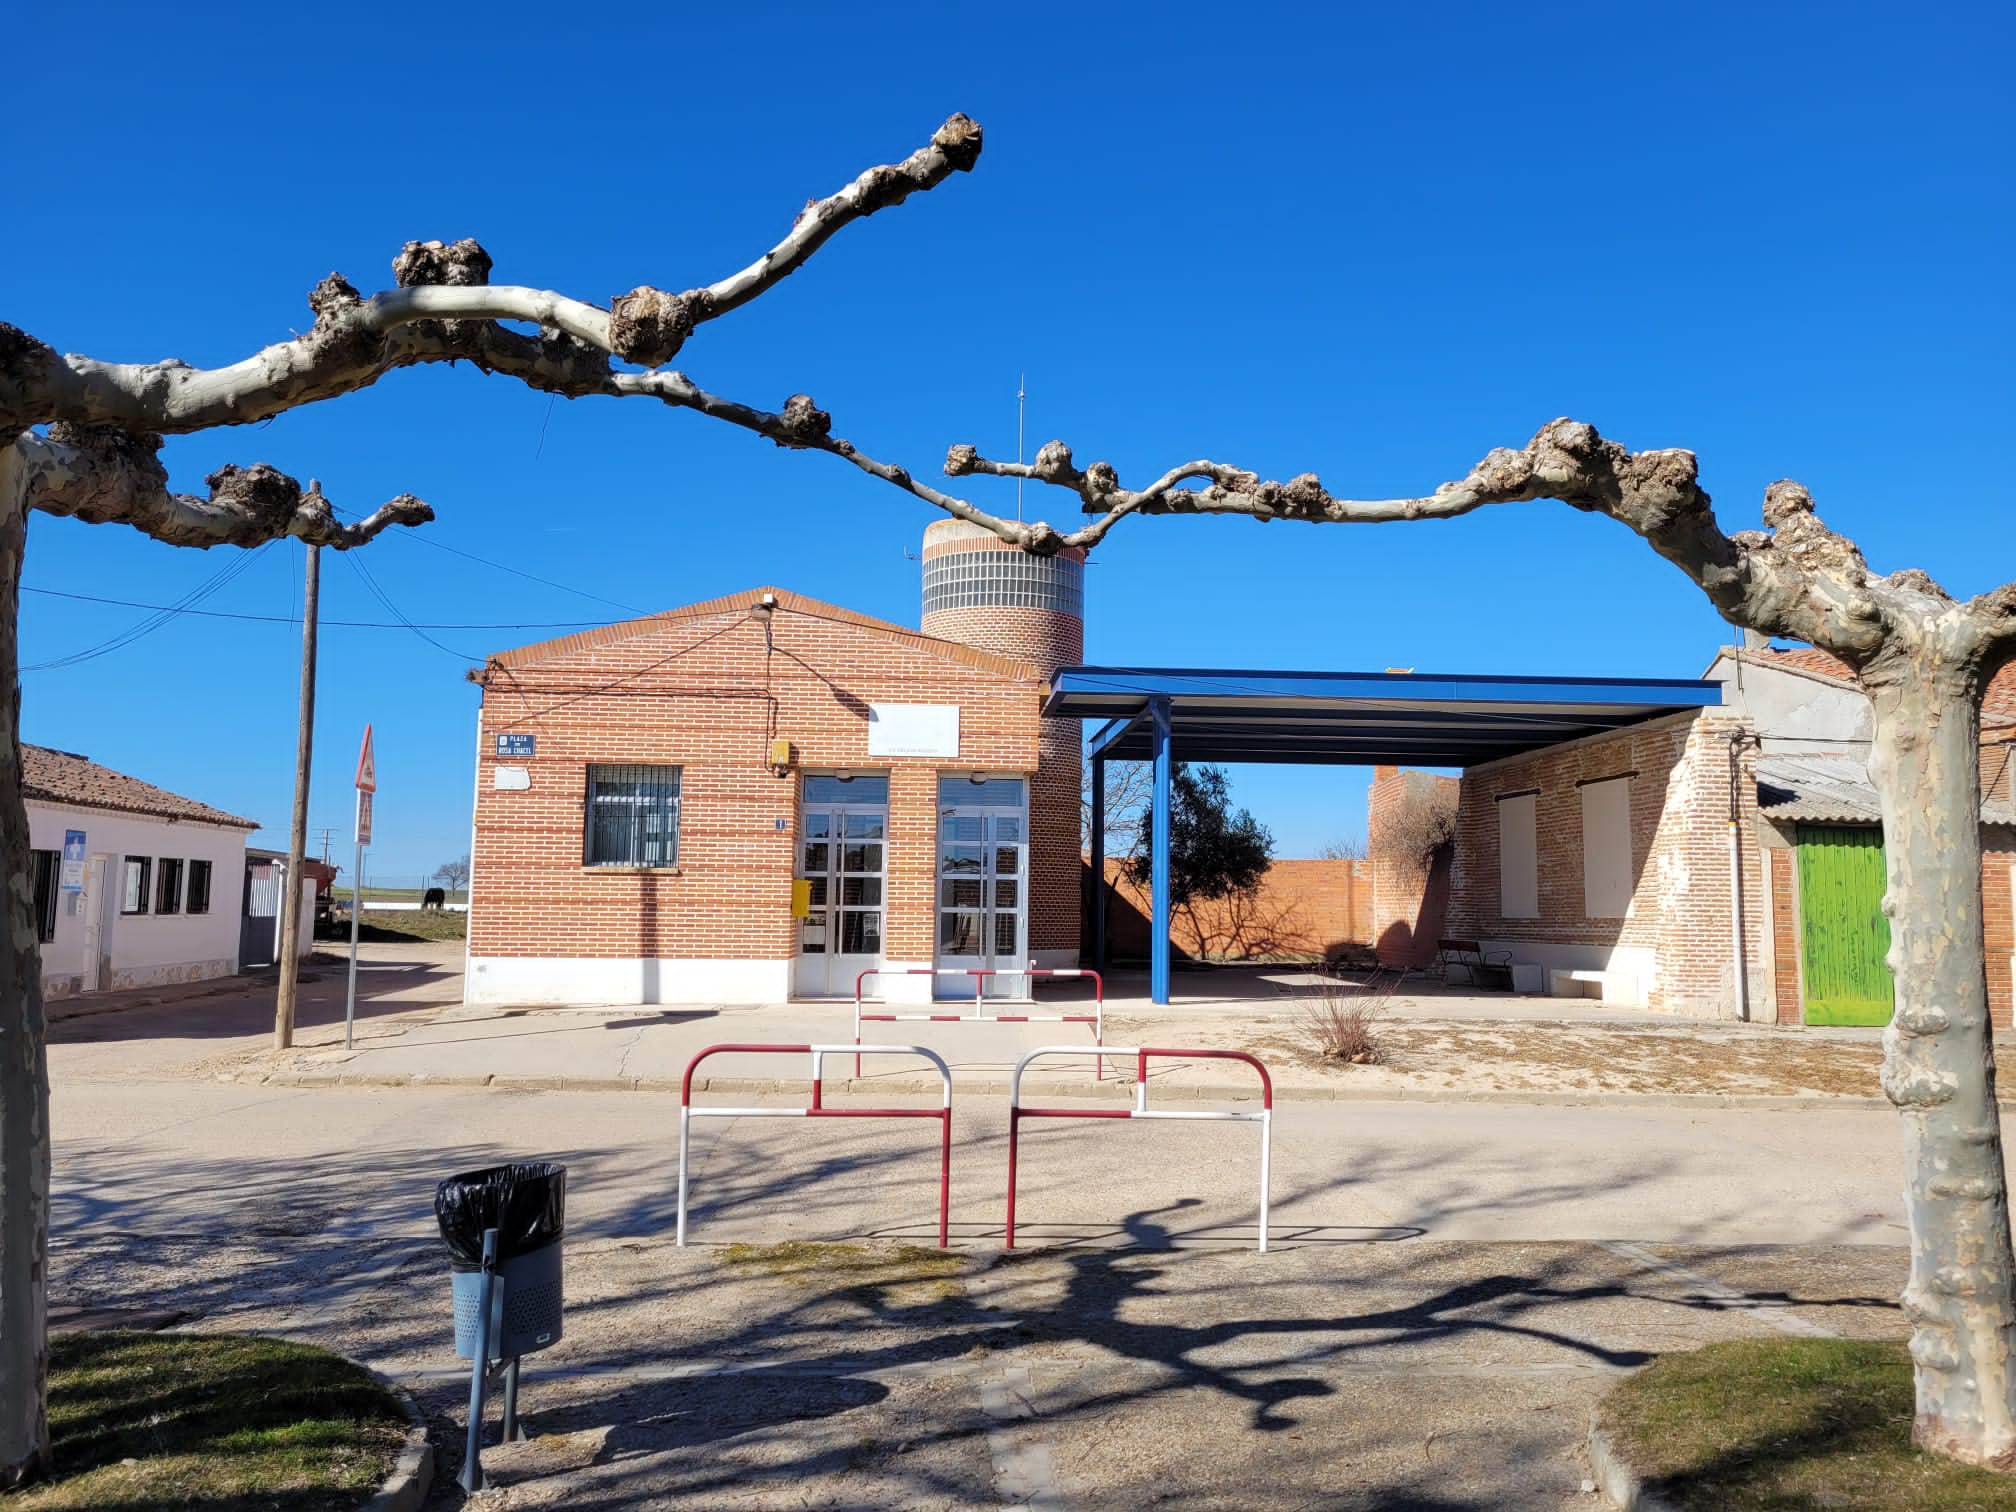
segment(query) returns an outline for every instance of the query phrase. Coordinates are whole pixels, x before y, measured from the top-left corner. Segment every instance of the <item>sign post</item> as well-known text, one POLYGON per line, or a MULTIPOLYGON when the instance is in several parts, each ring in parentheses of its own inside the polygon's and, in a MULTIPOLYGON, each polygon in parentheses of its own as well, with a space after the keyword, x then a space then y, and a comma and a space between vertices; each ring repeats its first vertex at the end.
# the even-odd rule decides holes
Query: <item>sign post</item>
POLYGON ((353 874, 353 905, 351 911, 351 935, 346 996, 345 1031, 345 1049, 353 1049, 360 914, 362 910, 363 855, 371 840, 374 802, 376 787, 372 727, 368 722, 360 751, 355 781, 357 796, 355 837, 355 870, 353 874))

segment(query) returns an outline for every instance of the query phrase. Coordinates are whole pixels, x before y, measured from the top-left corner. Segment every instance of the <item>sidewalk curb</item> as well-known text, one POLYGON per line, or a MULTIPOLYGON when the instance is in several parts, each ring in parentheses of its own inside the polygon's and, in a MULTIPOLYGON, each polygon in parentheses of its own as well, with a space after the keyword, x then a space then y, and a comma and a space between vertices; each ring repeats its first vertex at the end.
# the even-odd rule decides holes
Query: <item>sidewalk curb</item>
MULTIPOLYGON (((1304 1086, 1276 1086, 1276 1102, 1342 1102, 1652 1108, 1767 1111, 1866 1111, 1891 1109, 1887 1098, 1870 1096, 1697 1093, 1560 1092, 1304 1086)), ((471 1088, 496 1091, 635 1092, 678 1094, 681 1081, 665 1077, 573 1077, 550 1075, 400 1073, 278 1070, 232 1075, 228 1080, 255 1085, 317 1089, 471 1088)), ((833 1078, 826 1080, 828 1094, 921 1096, 940 1093, 943 1084, 934 1079, 833 1078)), ((770 1095, 804 1091, 810 1078, 717 1077, 694 1078, 695 1092, 770 1095)), ((1154 1083, 1150 1085, 1154 1100, 1257 1102, 1255 1085, 1154 1083)), ((1024 1095, 1132 1101, 1132 1082, 1025 1082, 1024 1095)), ((956 1095, 1005 1098, 1009 1087, 1006 1079, 954 1079, 956 1095)))
POLYGON ((1598 1415, 1591 1413, 1588 1445, 1598 1489, 1622 1512, 1677 1512, 1672 1503, 1646 1489, 1640 1477, 1628 1467, 1613 1442, 1601 1427, 1598 1415))
POLYGON ((412 1397, 404 1388, 376 1370, 371 1370, 372 1375, 393 1392, 408 1417, 408 1430, 404 1444, 390 1473, 379 1489, 363 1506, 360 1512, 413 1512, 423 1504, 432 1481, 434 1453, 425 1418, 412 1397))

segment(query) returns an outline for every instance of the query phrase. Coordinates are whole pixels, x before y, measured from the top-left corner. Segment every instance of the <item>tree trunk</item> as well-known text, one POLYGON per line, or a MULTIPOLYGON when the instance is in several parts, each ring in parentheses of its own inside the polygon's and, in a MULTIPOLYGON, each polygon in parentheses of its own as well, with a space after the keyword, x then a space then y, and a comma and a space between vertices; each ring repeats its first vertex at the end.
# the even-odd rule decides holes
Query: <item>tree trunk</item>
POLYGON ((2016 1319, 2009 1209, 1999 1125, 1984 958, 1978 753, 1982 679, 1974 668, 1944 665, 1930 644, 1913 654, 1914 665, 1864 673, 1876 720, 1869 772, 1880 796, 1884 825, 1895 1012, 1886 1034, 1882 1084, 1903 1117, 1911 1277, 1902 1301, 1913 1326, 1911 1349, 1917 1367, 1914 1442, 1931 1453, 2002 1470, 2016 1469, 2016 1319))
POLYGON ((0 948, 0 1490, 34 1478, 48 1468, 46 1301, 47 1214, 50 1170, 49 1105, 38 938, 19 734, 18 592, 26 538, 26 482, 18 451, 11 445, 0 449, 0 666, 6 669, 8 683, 0 700, 0 872, 6 879, 4 948, 0 948))

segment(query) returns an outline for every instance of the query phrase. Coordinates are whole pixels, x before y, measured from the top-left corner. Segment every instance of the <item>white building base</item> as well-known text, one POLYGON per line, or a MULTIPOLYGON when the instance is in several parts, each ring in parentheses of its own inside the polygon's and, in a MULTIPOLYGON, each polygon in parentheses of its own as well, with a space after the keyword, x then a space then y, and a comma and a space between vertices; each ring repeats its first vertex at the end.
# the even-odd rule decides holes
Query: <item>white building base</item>
POLYGON ((471 957, 465 979, 465 1001, 472 1004, 557 1005, 769 1004, 789 1001, 792 962, 788 959, 667 958, 652 959, 471 957))

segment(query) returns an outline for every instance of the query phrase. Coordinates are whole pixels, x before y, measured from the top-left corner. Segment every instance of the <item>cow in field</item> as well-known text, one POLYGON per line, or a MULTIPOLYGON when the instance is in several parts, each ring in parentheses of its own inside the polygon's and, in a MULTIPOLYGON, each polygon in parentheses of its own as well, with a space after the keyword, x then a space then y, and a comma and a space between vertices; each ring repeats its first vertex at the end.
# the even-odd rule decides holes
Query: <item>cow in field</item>
POLYGON ((422 907, 423 911, 441 911, 445 905, 445 889, 438 887, 431 887, 425 890, 422 907))

